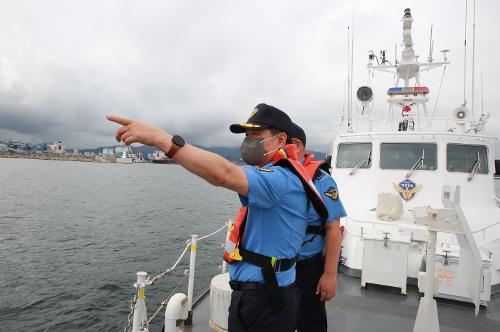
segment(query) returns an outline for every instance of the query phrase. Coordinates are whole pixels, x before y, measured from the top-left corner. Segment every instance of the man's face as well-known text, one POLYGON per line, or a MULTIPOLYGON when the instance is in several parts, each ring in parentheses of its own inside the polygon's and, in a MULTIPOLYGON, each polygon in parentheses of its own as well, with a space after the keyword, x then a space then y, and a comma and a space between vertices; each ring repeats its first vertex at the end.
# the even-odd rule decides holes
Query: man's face
MULTIPOLYGON (((286 135, 282 132, 276 135, 273 135, 270 129, 252 129, 250 130, 246 130, 246 136, 256 138, 262 138, 266 141, 262 142, 265 152, 270 152, 278 149, 286 145, 286 135)), ((273 157, 274 157, 274 153, 270 153, 266 155, 261 164, 256 166, 262 166, 267 164, 272 161, 273 157)))

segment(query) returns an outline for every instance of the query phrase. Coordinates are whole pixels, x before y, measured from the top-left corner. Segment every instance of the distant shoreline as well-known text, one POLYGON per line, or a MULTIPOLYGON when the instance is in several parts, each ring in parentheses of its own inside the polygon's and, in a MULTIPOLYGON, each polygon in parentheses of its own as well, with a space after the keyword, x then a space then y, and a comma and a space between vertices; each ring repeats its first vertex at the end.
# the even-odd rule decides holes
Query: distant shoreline
POLYGON ((58 154, 42 152, 42 153, 15 152, 12 151, 0 151, 0 158, 25 159, 51 160, 68 161, 91 162, 96 162, 95 156, 87 156, 67 154, 58 154))

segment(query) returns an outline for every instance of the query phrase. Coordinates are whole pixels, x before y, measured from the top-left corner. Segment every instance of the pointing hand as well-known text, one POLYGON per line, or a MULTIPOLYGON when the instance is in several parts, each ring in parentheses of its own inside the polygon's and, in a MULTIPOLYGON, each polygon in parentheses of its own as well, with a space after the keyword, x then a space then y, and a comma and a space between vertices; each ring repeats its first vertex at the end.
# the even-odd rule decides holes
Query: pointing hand
POLYGON ((140 121, 125 118, 113 115, 108 115, 106 118, 111 121, 119 124, 123 126, 117 130, 115 134, 115 138, 119 143, 121 141, 127 145, 137 142, 145 145, 156 146, 161 142, 168 142, 171 136, 167 133, 156 127, 144 123, 140 121))

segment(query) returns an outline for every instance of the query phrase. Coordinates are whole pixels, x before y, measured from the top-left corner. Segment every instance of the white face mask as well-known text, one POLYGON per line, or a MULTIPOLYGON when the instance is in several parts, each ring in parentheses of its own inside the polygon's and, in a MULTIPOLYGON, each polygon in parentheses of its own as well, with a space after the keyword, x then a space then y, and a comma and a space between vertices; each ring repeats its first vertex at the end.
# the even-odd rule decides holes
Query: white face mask
POLYGON ((258 138, 247 136, 242 143, 240 148, 241 156, 242 160, 249 165, 257 165, 261 163, 265 156, 277 151, 279 148, 273 150, 266 153, 263 144, 266 141, 271 139, 279 135, 278 134, 268 138, 258 138))

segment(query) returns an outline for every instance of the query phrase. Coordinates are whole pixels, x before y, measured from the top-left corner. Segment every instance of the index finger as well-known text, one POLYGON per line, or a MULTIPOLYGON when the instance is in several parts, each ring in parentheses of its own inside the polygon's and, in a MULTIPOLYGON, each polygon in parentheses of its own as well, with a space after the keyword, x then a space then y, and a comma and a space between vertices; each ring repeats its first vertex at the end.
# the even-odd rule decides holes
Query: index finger
POLYGON ((122 125, 125 126, 131 123, 132 121, 132 120, 121 117, 114 115, 107 115, 106 117, 108 120, 122 125))

